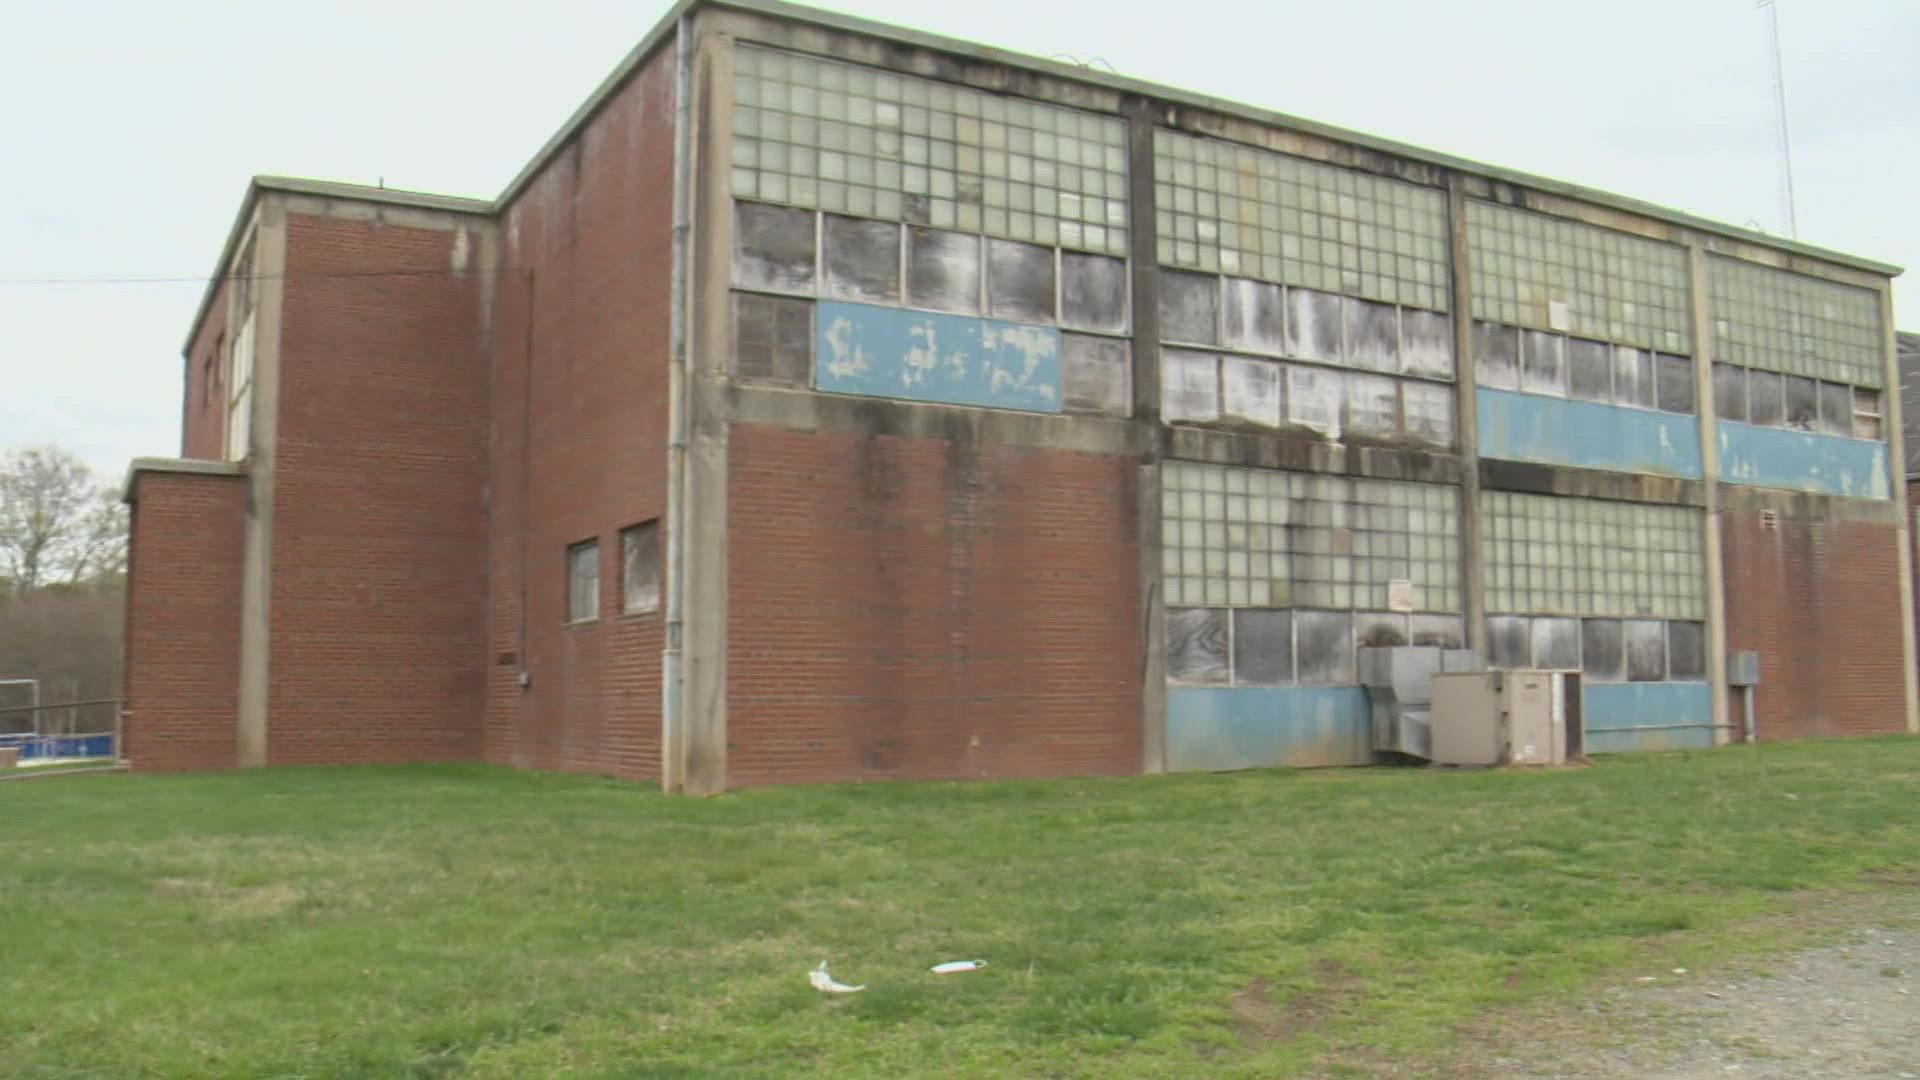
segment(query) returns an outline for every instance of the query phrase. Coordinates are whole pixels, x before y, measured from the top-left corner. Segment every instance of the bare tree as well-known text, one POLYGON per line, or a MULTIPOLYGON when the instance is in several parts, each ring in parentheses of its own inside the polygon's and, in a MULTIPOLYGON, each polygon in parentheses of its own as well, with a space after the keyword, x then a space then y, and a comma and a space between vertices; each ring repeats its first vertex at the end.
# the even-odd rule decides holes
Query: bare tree
POLYGON ((118 571, 124 564, 127 525, 123 510, 85 464, 71 453, 54 446, 13 451, 0 458, 0 567, 8 573, 15 596, 25 596, 48 584, 79 584, 118 571))

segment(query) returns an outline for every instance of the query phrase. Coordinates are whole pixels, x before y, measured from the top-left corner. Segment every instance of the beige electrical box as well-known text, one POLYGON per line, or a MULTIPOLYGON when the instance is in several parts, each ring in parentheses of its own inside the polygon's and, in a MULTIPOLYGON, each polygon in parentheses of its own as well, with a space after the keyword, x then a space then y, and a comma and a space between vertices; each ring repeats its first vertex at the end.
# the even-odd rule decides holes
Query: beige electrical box
POLYGON ((1439 764, 1486 766, 1507 764, 1558 765, 1584 754, 1580 672, 1523 669, 1519 670, 1435 674, 1432 684, 1431 732, 1432 760, 1439 764))

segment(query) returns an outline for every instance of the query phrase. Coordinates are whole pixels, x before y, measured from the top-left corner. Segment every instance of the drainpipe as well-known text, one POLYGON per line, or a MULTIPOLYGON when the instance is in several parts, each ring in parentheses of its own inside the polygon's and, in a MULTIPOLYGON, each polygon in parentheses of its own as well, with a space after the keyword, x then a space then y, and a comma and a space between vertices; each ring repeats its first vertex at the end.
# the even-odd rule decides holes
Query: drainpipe
POLYGON ((691 65, 690 18, 683 13, 676 28, 674 102, 674 159, 670 288, 669 457, 667 474, 665 639, 663 644, 661 705, 662 711, 661 779, 663 790, 678 793, 684 785, 683 635, 685 583, 685 483, 688 413, 687 261, 691 195, 691 65))

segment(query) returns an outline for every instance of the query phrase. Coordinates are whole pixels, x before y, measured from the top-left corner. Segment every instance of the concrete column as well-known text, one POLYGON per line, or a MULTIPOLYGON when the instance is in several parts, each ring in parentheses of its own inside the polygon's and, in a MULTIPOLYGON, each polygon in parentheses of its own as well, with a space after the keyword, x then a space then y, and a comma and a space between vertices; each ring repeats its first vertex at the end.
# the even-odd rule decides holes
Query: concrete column
POLYGON ((1890 496, 1896 509, 1896 534, 1899 550, 1899 592, 1903 654, 1905 725, 1908 734, 1920 734, 1920 689, 1917 685, 1915 627, 1913 519, 1907 493, 1903 420, 1895 320, 1890 281, 1879 290, 1880 309, 1884 340, 1885 386, 1883 396, 1883 421, 1888 449, 1888 481, 1891 486, 1890 496))
POLYGON ((1707 617, 1706 623, 1707 669, 1711 698, 1711 714, 1716 745, 1732 740, 1734 728, 1730 726, 1729 691, 1726 680, 1727 635, 1723 553, 1721 540, 1717 412, 1712 374, 1714 335, 1709 302, 1708 255, 1701 241, 1696 237, 1688 243, 1690 310, 1689 329, 1692 340, 1696 403, 1703 475, 1704 506, 1702 539, 1707 617))
POLYGON ((1165 664, 1165 613, 1162 556, 1160 465, 1166 444, 1160 418, 1160 339, 1157 216, 1154 152, 1156 122, 1151 102, 1130 98, 1122 104, 1128 124, 1132 334, 1132 418, 1145 449, 1138 469, 1137 510, 1141 607, 1143 772, 1165 772, 1167 708, 1165 664))
POLYGON ((1465 195, 1459 175, 1451 175, 1447 187, 1450 234, 1450 292, 1454 334, 1456 409, 1455 424, 1456 450, 1461 466, 1460 580, 1467 644, 1485 660, 1488 656, 1483 533, 1477 433, 1477 380, 1474 354, 1470 262, 1465 195))
POLYGON ((728 542, 727 528, 728 418, 723 401, 729 343, 731 218, 730 149, 733 67, 732 38, 715 30, 704 13, 693 20, 692 106, 684 115, 692 127, 686 146, 693 155, 691 223, 687 272, 687 447, 684 469, 684 589, 680 729, 671 743, 678 759, 662 769, 687 794, 712 794, 725 790, 727 778, 727 694, 728 542))
MULTIPOLYGON (((265 766, 268 761, 271 631, 271 597, 276 451, 286 256, 286 223, 284 207, 278 197, 261 192, 257 197, 252 243, 254 313, 252 394, 246 482, 248 486, 242 581, 237 718, 237 764, 243 768, 265 766)), ((229 306, 229 343, 237 336, 236 314, 229 306)), ((236 265, 230 263, 223 272, 233 274, 236 265)), ((247 250, 244 243, 235 252, 247 250)))

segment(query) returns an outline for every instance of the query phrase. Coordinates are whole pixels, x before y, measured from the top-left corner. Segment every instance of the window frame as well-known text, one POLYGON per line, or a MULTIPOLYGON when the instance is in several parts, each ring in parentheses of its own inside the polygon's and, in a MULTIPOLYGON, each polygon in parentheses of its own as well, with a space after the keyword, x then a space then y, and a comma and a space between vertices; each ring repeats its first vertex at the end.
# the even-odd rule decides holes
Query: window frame
POLYGON ((645 519, 623 528, 618 532, 620 555, 620 615, 625 618, 660 614, 664 605, 664 552, 661 545, 660 517, 645 519), (651 532, 653 551, 652 603, 648 606, 636 607, 628 605, 631 597, 630 581, 631 561, 628 551, 630 540, 645 533, 651 532))
POLYGON ((564 599, 564 625, 569 626, 588 625, 599 621, 603 586, 603 566, 599 537, 595 536, 566 546, 563 567, 564 599), (575 570, 579 555, 587 552, 592 553, 593 586, 589 595, 591 599, 591 613, 584 615, 575 614, 575 570))

